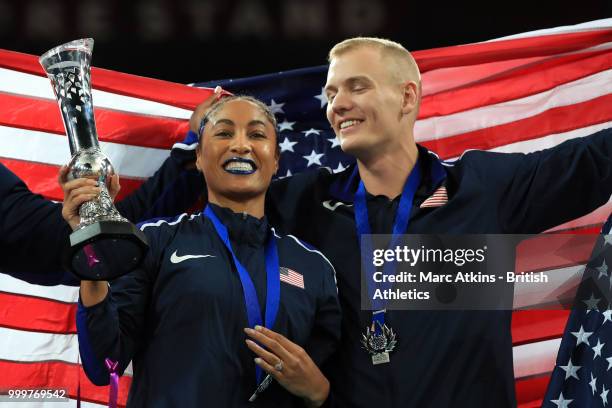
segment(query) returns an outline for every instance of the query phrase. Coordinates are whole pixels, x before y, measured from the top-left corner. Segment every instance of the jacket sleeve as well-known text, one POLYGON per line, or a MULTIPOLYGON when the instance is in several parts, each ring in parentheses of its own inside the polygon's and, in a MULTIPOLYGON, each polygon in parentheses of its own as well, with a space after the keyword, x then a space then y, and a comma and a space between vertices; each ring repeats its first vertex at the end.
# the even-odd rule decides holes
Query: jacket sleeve
POLYGON ((305 171, 290 177, 274 180, 271 184, 266 197, 266 214, 272 225, 284 234, 293 234, 308 242, 317 242, 311 235, 311 224, 321 191, 326 187, 323 180, 329 173, 328 169, 322 168, 315 171, 305 171))
POLYGON ((201 173, 191 166, 195 163, 195 148, 189 148, 183 149, 174 147, 171 153, 154 175, 149 178, 137 189, 116 204, 117 208, 122 215, 133 222, 138 222, 149 219, 159 217, 173 216, 187 211, 197 200, 204 188, 204 182, 201 173))
MULTIPOLYGON (((339 303, 335 270, 330 263, 324 262, 324 270, 320 296, 317 301, 317 309, 315 321, 309 341, 305 346, 305 350, 319 368, 328 379, 332 377, 332 372, 336 364, 333 360, 333 355, 339 345, 341 333, 341 311, 339 303)), ((330 392, 322 407, 325 408, 335 406, 332 391, 333 387, 330 387, 330 392)))
POLYGON ((337 348, 340 340, 341 324, 341 313, 339 304, 335 272, 331 264, 322 261, 323 274, 321 288, 319 296, 317 300, 317 306, 315 320, 310 336, 305 348, 309 355, 320 368, 334 352, 337 348))
POLYGON ((538 233, 589 213, 607 202, 612 194, 612 127, 587 137, 567 141, 553 148, 527 154, 510 154, 497 165, 507 165, 514 169, 514 174, 506 188, 500 192, 502 196, 496 198, 500 201, 499 220, 505 233, 538 233))
POLYGON ((77 326, 80 354, 84 370, 90 380, 96 385, 109 385, 109 373, 105 365, 106 358, 119 362, 118 371, 121 376, 127 366, 143 344, 147 335, 146 320, 153 282, 153 272, 155 267, 152 255, 155 249, 153 239, 148 235, 151 247, 142 267, 111 282, 107 296, 103 301, 90 307, 84 307, 79 298, 77 317, 77 326))
POLYGON ((68 277, 63 272, 61 255, 68 249, 68 237, 71 232, 69 225, 64 221, 61 215, 61 204, 54 203, 37 194, 32 193, 24 183, 4 165, 0 164, 0 272, 11 274, 20 279, 25 279, 31 283, 44 284, 58 284, 65 281, 68 277))

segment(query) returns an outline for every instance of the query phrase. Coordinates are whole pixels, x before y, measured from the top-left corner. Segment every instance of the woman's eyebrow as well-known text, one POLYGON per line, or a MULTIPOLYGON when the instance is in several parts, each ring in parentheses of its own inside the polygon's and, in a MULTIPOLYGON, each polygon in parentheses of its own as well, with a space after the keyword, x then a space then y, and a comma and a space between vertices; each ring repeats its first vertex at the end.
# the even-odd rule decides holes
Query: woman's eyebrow
MULTIPOLYGON (((236 125, 235 124, 232 120, 224 118, 221 118, 214 122, 213 126, 215 126, 219 124, 224 124, 232 126, 236 125)), ((251 126, 260 125, 265 127, 266 125, 264 121, 257 119, 253 119, 255 120, 251 120, 248 124, 248 126, 251 126)))

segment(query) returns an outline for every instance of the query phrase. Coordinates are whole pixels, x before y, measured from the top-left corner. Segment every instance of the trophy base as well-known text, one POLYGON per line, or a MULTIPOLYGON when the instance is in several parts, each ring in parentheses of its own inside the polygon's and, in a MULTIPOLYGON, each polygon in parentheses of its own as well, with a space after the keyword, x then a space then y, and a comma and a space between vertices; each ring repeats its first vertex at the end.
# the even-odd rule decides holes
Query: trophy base
POLYGON ((66 261, 68 268, 81 280, 111 280, 130 272, 140 265, 148 249, 148 245, 144 233, 131 223, 127 222, 107 221, 99 221, 75 231, 70 236, 71 249, 66 261))

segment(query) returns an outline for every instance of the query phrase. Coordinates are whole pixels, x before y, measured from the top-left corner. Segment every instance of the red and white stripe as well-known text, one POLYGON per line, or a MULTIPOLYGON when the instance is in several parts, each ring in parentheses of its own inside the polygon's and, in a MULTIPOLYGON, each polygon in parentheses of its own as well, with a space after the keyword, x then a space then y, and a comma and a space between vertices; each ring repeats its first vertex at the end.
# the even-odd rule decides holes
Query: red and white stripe
MULTIPOLYGON (((581 137, 612 125, 612 18, 575 26, 533 32, 480 43, 414 52, 423 74, 423 99, 415 133, 417 141, 438 153, 442 159, 457 158, 468 148, 507 152, 530 152, 553 146, 565 140, 581 137)), ((73 407, 79 381, 85 407, 102 407, 108 399, 108 388, 90 385, 79 366, 75 321, 77 289, 62 286, 50 287, 34 286, 0 274, 0 388, 19 387, 68 388, 73 407)), ((212 91, 95 68, 92 72, 96 121, 101 143, 122 177, 121 196, 133 190, 161 164, 173 144, 183 139, 191 110, 212 91)), ((35 56, 0 50, 0 160, 24 180, 32 190, 54 200, 60 200, 62 196, 56 181, 58 167, 68 159, 68 150, 60 115, 49 84, 35 56)), ((512 328, 517 396, 520 407, 539 407, 555 358, 569 311, 524 310, 513 313, 512 328)), ((556 228, 595 234, 612 209, 610 204, 589 215, 556 228)), ((575 276, 576 265, 556 264, 547 265, 569 283, 575 276)), ((129 373, 121 379, 120 404, 124 406, 131 378, 129 373)), ((443 191, 438 191, 427 205, 443 203, 443 191)), ((47 405, 19 403, 19 407, 43 407, 47 405)))
POLYGON ((442 206, 448 202, 448 197, 446 189, 447 187, 443 186, 439 188, 419 206, 421 208, 438 207, 442 206))
POLYGON ((281 267, 280 270, 280 281, 303 289, 305 288, 303 275, 289 268, 281 267))

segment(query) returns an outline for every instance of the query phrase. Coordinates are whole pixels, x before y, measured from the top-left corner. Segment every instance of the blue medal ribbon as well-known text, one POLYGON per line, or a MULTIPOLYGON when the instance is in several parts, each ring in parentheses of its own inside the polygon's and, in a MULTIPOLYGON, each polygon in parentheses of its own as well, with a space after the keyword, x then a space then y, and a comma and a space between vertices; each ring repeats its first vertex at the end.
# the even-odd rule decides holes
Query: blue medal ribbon
MULTIPOLYGON (((355 220, 359 239, 362 244, 361 260, 367 275, 365 279, 373 310, 372 321, 377 335, 381 334, 381 328, 385 323, 385 315, 386 299, 374 299, 375 289, 387 290, 393 285, 389 282, 378 283, 373 280, 375 268, 372 262, 373 247, 370 235, 372 235, 366 200, 366 190, 363 181, 360 181, 354 200, 354 206, 355 220)), ((393 225, 392 238, 388 248, 394 248, 400 236, 406 232, 409 222, 409 218, 413 203, 415 194, 421 182, 421 170, 418 159, 404 185, 393 225)), ((392 274, 394 267, 393 263, 385 263, 383 270, 383 275, 388 276, 392 274)))
MULTIPOLYGON (((243 290, 243 294, 247 312, 249 327, 253 328, 257 325, 263 326, 272 329, 277 315, 280 301, 280 274, 278 254, 274 234, 270 230, 265 249, 265 260, 267 288, 266 293, 265 324, 262 323, 262 318, 260 306, 254 284, 247 270, 240 262, 237 258, 231 244, 226 226, 220 220, 211 208, 207 205, 204 211, 204 215, 211 220, 218 235, 230 253, 239 276, 243 290)), ((261 381, 262 371, 260 367, 256 365, 256 380, 258 385, 261 381)))

